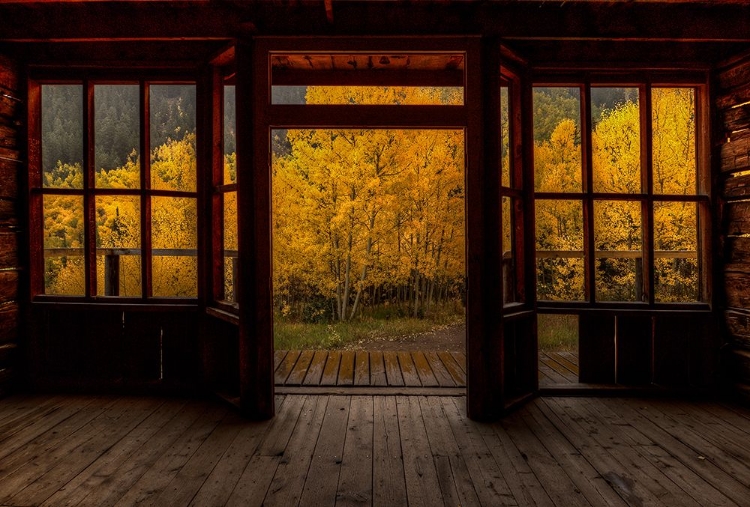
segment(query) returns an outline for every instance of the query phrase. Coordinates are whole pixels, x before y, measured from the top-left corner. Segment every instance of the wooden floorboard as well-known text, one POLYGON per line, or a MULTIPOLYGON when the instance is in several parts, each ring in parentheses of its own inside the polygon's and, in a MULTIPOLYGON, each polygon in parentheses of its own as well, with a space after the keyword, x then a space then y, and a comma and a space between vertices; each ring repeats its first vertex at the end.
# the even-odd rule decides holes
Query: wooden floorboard
POLYGON ((221 403, 208 400, 104 396, 28 396, 0 399, 0 437, 4 456, 0 463, 0 506, 132 505, 179 506, 327 505, 336 506, 446 505, 635 506, 647 505, 747 506, 750 493, 750 409, 724 402, 634 398, 545 397, 535 399, 496 423, 478 423, 467 418, 463 396, 304 395, 277 396, 277 416, 270 421, 247 421, 221 403), (14 424, 29 415, 29 432, 14 424))
MULTIPOLYGON (((379 351, 325 350, 285 351, 281 350, 274 353, 275 380, 276 386, 329 386, 436 388, 440 387, 461 388, 466 386, 466 357, 464 353, 443 351, 379 351)), ((582 386, 578 381, 579 368, 577 354, 570 351, 539 352, 538 373, 540 387, 569 387, 582 386)))

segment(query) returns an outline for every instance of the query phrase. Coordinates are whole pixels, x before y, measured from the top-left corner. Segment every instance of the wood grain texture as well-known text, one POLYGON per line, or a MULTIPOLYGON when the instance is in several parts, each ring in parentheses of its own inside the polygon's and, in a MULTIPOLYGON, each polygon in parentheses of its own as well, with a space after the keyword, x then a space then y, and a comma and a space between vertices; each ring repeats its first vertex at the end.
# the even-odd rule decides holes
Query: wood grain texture
POLYGON ((0 496, 7 505, 63 506, 162 505, 302 506, 307 505, 464 505, 612 506, 639 505, 744 505, 750 493, 750 409, 743 405, 705 400, 674 400, 655 398, 537 398, 497 423, 478 423, 467 418, 463 398, 432 396, 289 396, 277 398, 277 416, 263 423, 245 420, 218 403, 196 399, 161 399, 150 397, 13 395, 0 401, 0 496))

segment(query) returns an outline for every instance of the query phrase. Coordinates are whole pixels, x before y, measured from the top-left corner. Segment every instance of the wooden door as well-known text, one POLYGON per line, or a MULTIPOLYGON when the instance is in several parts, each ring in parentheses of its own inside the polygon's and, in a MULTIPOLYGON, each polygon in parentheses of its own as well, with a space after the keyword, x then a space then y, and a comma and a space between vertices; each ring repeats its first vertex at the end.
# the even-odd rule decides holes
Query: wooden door
POLYGON ((534 309, 533 232, 533 175, 528 167, 533 140, 530 135, 530 113, 524 104, 530 104, 530 89, 524 81, 524 64, 489 37, 481 42, 478 67, 469 70, 468 95, 482 98, 468 105, 476 111, 470 117, 469 130, 475 129, 477 135, 468 134, 469 172, 467 178, 467 271, 469 290, 467 313, 467 411, 471 418, 488 420, 498 418, 515 406, 534 395, 538 388, 537 367, 536 314, 534 309), (514 59, 513 65, 505 62, 514 59))

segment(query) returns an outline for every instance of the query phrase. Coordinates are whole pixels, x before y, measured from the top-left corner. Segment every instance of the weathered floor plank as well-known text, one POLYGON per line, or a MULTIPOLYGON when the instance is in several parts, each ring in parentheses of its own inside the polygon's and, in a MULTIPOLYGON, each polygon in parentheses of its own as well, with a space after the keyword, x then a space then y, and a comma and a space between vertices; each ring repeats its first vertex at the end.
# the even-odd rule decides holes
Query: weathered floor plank
MULTIPOLYGON (((411 387, 466 387, 466 359, 464 353, 441 351, 337 351, 319 351, 275 351, 275 382, 281 386, 343 386, 354 385, 359 387, 370 386, 411 387)), ((578 354, 568 351, 549 352, 540 352, 538 365, 539 385, 543 387, 578 385, 578 354)))
POLYGON ((286 384, 291 385, 301 385, 305 377, 314 356, 314 351, 310 350, 302 350, 294 366, 286 380, 286 384))
POLYGON ((407 505, 406 485, 397 410, 395 397, 380 397, 374 397, 373 460, 373 507, 383 507, 401 505, 407 505))
POLYGON ((370 386, 370 376, 369 353, 366 351, 356 351, 355 364, 354 385, 359 386, 370 386))
POLYGON ((399 396, 396 401, 401 439, 408 505, 429 507, 443 504, 441 491, 433 457, 417 397, 409 397, 399 396))
POLYGON ((327 405, 319 436, 313 452, 311 464, 305 480, 305 484, 300 501, 300 505, 318 505, 322 506, 335 504, 341 468, 345 440, 341 438, 346 432, 351 398, 347 396, 332 396, 327 405))
POLYGON ((315 352, 303 381, 303 385, 311 385, 316 386, 320 384, 322 376, 326 363, 328 352, 323 350, 317 350, 315 352))
POLYGON ((370 361, 370 386, 384 386, 388 385, 387 381, 386 372, 382 351, 369 351, 370 361))
POLYGON ((354 381, 355 356, 355 352, 351 350, 347 350, 342 352, 337 385, 341 386, 353 385, 354 381))
POLYGON ((351 400, 348 423, 345 436, 336 500, 336 507, 353 507, 372 504, 373 478, 373 462, 374 408, 373 397, 367 396, 352 396, 351 400))
POLYGON ((335 386, 337 383, 339 370, 341 359, 341 351, 329 351, 322 377, 321 378, 320 385, 325 386, 335 386))
POLYGON ((0 462, 0 496, 4 506, 129 505, 221 506, 288 505, 372 506, 411 505, 538 505, 546 507, 576 505, 746 505, 750 494, 750 409, 722 402, 619 398, 536 398, 497 423, 478 423, 467 418, 463 398, 446 396, 316 395, 277 396, 277 416, 265 422, 249 422, 216 401, 125 397, 38 396, 0 400, 0 440, 12 449, 0 462), (30 431, 13 423, 29 415, 30 431))

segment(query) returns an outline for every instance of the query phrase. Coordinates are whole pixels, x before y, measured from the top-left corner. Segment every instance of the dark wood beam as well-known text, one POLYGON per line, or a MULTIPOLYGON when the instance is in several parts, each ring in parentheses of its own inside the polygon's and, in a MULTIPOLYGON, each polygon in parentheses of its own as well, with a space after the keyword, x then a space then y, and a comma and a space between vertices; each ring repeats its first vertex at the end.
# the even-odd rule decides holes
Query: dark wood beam
POLYGON ((166 41, 121 41, 93 42, 71 41, 58 43, 52 42, 12 43, 3 45, 0 50, 13 54, 38 67, 51 66, 59 68, 60 66, 96 69, 110 69, 115 66, 131 69, 156 69, 171 68, 194 69, 213 58, 228 45, 229 41, 211 40, 209 41, 185 41, 178 43, 166 41))
POLYGON ((522 1, 500 0, 489 2, 430 1, 410 2, 356 0, 333 3, 333 22, 329 19, 323 2, 188 2, 184 1, 122 2, 29 2, 0 4, 0 40, 22 42, 80 40, 96 41, 121 40, 171 40, 222 39, 260 34, 291 35, 376 35, 394 34, 437 35, 474 33, 502 37, 507 40, 544 39, 548 40, 695 41, 743 42, 750 40, 750 10, 747 2, 666 2, 644 1, 616 2, 606 1, 522 1))

